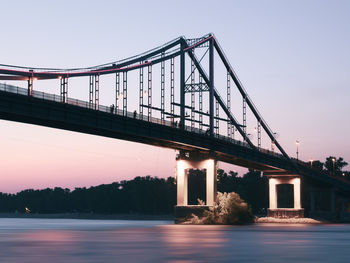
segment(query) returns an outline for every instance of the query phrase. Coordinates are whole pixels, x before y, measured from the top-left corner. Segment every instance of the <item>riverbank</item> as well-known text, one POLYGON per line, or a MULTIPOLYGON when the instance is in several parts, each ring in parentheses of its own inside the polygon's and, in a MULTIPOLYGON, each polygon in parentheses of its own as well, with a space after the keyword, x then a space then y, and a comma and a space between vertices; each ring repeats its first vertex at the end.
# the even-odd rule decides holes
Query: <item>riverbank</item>
POLYGON ((68 213, 46 214, 40 214, 30 213, 26 214, 22 213, 0 213, 0 218, 35 218, 58 219, 90 219, 94 220, 94 219, 98 220, 102 219, 103 220, 174 220, 174 216, 171 214, 149 215, 145 214, 104 214, 82 213, 68 213))
POLYGON ((282 223, 289 224, 287 223, 293 224, 297 223, 302 224, 317 224, 324 223, 324 222, 310 218, 282 218, 264 217, 260 217, 255 220, 255 223, 282 223))
MULTIPOLYGON (((163 220, 170 221, 174 220, 174 214, 164 214, 154 215, 131 213, 133 214, 104 214, 82 213, 68 213, 46 214, 40 214, 30 213, 26 214, 22 213, 0 213, 0 218, 31 218, 54 219, 80 219, 103 220, 163 220)), ((256 224, 263 223, 268 223, 301 224, 317 224, 328 223, 325 221, 321 221, 310 218, 283 218, 261 217, 256 217, 255 222, 256 224)))

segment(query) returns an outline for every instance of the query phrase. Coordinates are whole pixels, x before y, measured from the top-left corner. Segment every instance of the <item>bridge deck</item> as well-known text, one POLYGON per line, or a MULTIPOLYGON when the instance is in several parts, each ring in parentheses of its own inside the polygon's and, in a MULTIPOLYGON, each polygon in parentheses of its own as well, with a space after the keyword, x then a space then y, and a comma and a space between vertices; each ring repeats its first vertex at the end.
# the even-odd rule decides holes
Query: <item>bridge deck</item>
POLYGON ((27 90, 16 86, 0 84, 0 118, 13 121, 18 121, 33 124, 103 136, 121 139, 180 150, 196 150, 206 152, 214 152, 219 160, 238 165, 263 171, 278 171, 282 172, 291 169, 291 164, 281 155, 264 149, 256 150, 251 149, 248 144, 221 135, 217 135, 213 138, 207 135, 205 130, 194 129, 186 125, 183 130, 177 126, 176 127, 174 122, 152 118, 130 112, 124 112, 121 110, 114 110, 110 107, 99 105, 98 109, 95 109, 95 105, 85 101, 69 98, 67 103, 61 103, 61 97, 57 95, 36 91, 33 92, 32 96, 28 96, 27 90))
POLYGON ((220 161, 258 170, 268 173, 298 173, 309 178, 333 185, 350 194, 350 183, 311 169, 305 163, 287 160, 284 156, 264 149, 259 150, 250 148, 246 143, 221 136, 209 137, 205 131, 185 126, 183 130, 171 122, 149 117, 119 110, 114 112, 110 107, 100 105, 97 109, 88 102, 74 99, 68 99, 68 103, 61 103, 61 96, 34 91, 32 96, 28 96, 27 90, 15 86, 0 84, 0 119, 15 121, 96 135, 120 139, 152 145, 180 150, 198 151, 204 154, 215 154, 216 158, 220 161))

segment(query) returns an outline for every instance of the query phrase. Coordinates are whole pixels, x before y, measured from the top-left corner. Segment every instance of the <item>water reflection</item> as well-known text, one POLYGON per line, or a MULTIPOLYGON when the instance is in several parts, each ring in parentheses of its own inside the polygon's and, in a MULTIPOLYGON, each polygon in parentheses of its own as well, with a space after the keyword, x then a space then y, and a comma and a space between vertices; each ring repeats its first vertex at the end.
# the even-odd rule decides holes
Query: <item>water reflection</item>
POLYGON ((228 241, 224 238, 221 230, 226 228, 223 226, 205 226, 197 225, 199 226, 187 225, 168 225, 159 228, 162 234, 162 238, 164 241, 165 248, 167 252, 167 261, 172 262, 179 262, 182 260, 191 260, 191 262, 201 262, 205 261, 214 262, 220 257, 220 247, 224 246, 224 243, 228 241))
POLYGON ((0 262, 146 262, 271 262, 348 262, 350 255, 348 247, 350 240, 350 225, 297 225, 265 224, 246 226, 209 226, 175 225, 171 222, 153 221, 72 220, 52 219, 0 219, 0 262))

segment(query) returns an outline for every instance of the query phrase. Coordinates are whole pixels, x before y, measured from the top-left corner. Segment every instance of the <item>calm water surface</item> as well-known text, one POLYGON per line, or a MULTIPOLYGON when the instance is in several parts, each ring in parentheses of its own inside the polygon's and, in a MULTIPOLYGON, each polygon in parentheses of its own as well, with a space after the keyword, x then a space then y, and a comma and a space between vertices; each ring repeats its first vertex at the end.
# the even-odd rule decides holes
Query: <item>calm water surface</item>
POLYGON ((77 220, 73 219, 7 219, 0 219, 0 262, 145 262, 350 262, 350 225, 299 225, 265 224, 246 226, 209 226, 175 225, 170 221, 77 220))

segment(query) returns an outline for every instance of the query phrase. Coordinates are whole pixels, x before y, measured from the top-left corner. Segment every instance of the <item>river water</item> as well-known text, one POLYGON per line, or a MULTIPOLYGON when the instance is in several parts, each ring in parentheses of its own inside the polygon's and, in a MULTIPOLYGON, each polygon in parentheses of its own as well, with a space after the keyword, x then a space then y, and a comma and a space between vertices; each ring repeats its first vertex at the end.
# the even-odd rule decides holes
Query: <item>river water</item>
POLYGON ((170 221, 139 221, 105 220, 49 219, 7 219, 0 219, 0 262, 108 262, 350 262, 350 225, 345 224, 333 225, 319 225, 261 224, 244 226, 175 225, 170 221))

